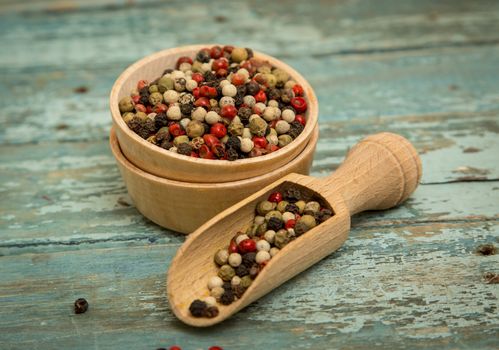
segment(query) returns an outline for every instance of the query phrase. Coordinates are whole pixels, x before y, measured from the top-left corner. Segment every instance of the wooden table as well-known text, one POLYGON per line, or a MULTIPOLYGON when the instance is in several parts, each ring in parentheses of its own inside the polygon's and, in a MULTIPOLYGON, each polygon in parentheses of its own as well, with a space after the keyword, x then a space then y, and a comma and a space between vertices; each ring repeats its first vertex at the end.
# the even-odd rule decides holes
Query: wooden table
POLYGON ((493 349, 499 345, 498 285, 485 273, 499 273, 498 255, 483 255, 476 250, 485 243, 499 245, 499 1, 386 1, 228 1, 169 1, 5 1, 0 3, 0 349, 154 349, 179 344, 185 349, 206 349, 213 344, 229 349, 394 349, 398 348, 493 349), (109 127, 108 94, 116 77, 128 65, 147 54, 165 48, 201 42, 221 42, 251 47, 275 56, 292 65, 310 81, 319 97, 321 134, 311 174, 321 177, 338 167, 348 148, 366 134, 385 130, 400 133, 413 142, 421 154, 424 170, 422 183, 410 200, 399 208, 379 213, 367 213, 354 218, 350 240, 337 252, 224 323, 209 329, 193 329, 178 322, 170 311, 165 294, 165 271, 185 236, 160 228, 141 216, 130 201, 108 147, 109 127), (73 315, 72 304, 77 297, 86 297, 91 305, 87 314, 73 315))

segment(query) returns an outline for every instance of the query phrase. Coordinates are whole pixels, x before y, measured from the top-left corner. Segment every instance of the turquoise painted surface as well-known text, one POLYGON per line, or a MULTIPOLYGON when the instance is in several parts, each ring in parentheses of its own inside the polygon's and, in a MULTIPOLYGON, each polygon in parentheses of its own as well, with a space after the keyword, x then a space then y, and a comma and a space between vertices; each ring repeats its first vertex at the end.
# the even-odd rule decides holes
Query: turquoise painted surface
POLYGON ((5 1, 0 3, 0 43, 4 49, 0 58, 0 348, 151 349, 179 344, 185 349, 206 349, 215 343, 227 349, 371 349, 382 348, 495 349, 499 339, 498 287, 483 278, 485 272, 499 273, 498 255, 482 256, 475 249, 485 243, 499 244, 499 13, 497 1, 396 1, 360 2, 351 0, 301 3, 293 1, 172 2, 150 1, 45 1, 5 1), (129 199, 106 143, 110 125, 107 97, 115 78, 125 67, 142 56, 166 47, 209 41, 240 44, 275 55, 297 68, 313 85, 319 98, 321 135, 311 174, 321 177, 338 167, 349 147, 366 134, 386 130, 400 133, 415 143, 425 167, 421 186, 407 202, 395 209, 380 213, 370 212, 355 216, 350 238, 340 250, 217 327, 200 330, 181 325, 170 312, 165 294, 165 271, 185 236, 160 228, 141 216, 129 199), (90 309, 85 315, 72 315, 71 302, 82 295, 90 301, 90 309), (76 93, 77 87, 86 87, 86 93, 76 93))

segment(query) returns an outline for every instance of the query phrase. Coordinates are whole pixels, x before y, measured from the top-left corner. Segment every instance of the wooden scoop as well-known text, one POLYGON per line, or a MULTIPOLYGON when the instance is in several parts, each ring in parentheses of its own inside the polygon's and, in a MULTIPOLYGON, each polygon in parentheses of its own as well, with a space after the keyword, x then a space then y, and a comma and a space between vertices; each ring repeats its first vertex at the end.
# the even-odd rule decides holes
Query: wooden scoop
POLYGON ((351 149, 342 165, 331 175, 325 178, 316 178, 295 174, 288 175, 220 213, 193 232, 179 249, 170 266, 167 278, 167 291, 169 302, 174 313, 182 321, 192 326, 203 327, 212 325, 224 320, 339 248, 348 237, 351 216, 362 211, 387 209, 398 205, 407 199, 417 186, 422 174, 421 162, 415 148, 404 137, 391 133, 379 133, 365 138, 351 149), (240 299, 227 306, 218 304, 219 314, 216 318, 194 318, 189 311, 190 303, 196 299, 202 299, 210 294, 206 285, 209 279, 217 274, 217 268, 214 262, 214 256, 216 252, 226 246, 237 232, 246 228, 253 221, 256 204, 267 198, 270 193, 277 190, 284 190, 290 187, 299 187, 304 192, 322 199, 323 204, 333 210, 334 216, 292 241, 277 253, 263 269, 240 299))

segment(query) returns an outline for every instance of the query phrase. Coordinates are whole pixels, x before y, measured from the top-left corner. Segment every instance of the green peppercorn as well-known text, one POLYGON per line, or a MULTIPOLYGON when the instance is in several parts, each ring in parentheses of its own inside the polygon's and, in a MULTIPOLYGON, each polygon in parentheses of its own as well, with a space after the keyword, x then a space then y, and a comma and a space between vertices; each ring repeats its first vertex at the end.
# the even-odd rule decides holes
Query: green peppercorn
POLYGON ((272 74, 270 73, 266 73, 268 74, 264 74, 264 76, 266 80, 267 84, 270 88, 274 88, 276 85, 277 81, 276 77, 272 74))
POLYGON ((314 217, 315 216, 309 215, 304 215, 296 222, 301 222, 307 225, 310 229, 316 226, 316 221, 314 217))
POLYGON ((276 210, 271 210, 273 211, 269 211, 266 215, 265 213, 265 219, 267 222, 271 219, 270 218, 274 217, 282 220, 282 215, 280 211, 276 210))
POLYGON ((172 90, 174 87, 174 81, 171 77, 167 75, 160 78, 157 85, 158 85, 159 92, 163 93, 168 90, 172 90))
POLYGON ((283 200, 281 201, 277 204, 276 210, 277 210, 282 213, 284 213, 286 210, 286 206, 290 203, 284 200, 283 200))
POLYGON ((244 48, 237 47, 233 49, 231 53, 231 58, 233 62, 239 63, 247 59, 248 57, 248 53, 246 49, 244 48))
POLYGON ((259 236, 263 235, 267 230, 267 223, 263 222, 265 223, 263 223, 259 225, 258 226, 256 231, 256 235, 259 236))
POLYGON ((283 147, 287 145, 293 141, 293 138, 289 135, 286 134, 278 136, 278 146, 282 148, 283 147))
POLYGON ((188 136, 186 135, 181 135, 176 137, 175 137, 173 141, 174 145, 178 147, 180 144, 184 143, 188 143, 190 141, 188 136))
POLYGON ((241 281, 239 285, 240 286, 245 289, 249 288, 253 281, 249 275, 246 275, 241 278, 241 281))
POLYGON ((303 222, 297 222, 295 225, 294 229, 296 236, 299 236, 303 234, 309 230, 309 227, 303 222))
POLYGON ((288 236, 288 231, 284 229, 281 229, 277 231, 274 238, 274 244, 277 248, 282 249, 285 245, 289 243, 290 239, 288 236))
POLYGON ((151 94, 156 92, 160 92, 159 91, 158 85, 154 84, 153 84, 149 86, 148 89, 149 93, 151 94))
POLYGON ((298 208, 299 210, 299 214, 302 214, 305 208, 306 204, 306 202, 302 200, 300 200, 294 203, 298 208))
POLYGON ((218 272, 218 276, 223 279, 221 280, 227 281, 231 281, 231 279, 235 276, 235 272, 234 268, 227 264, 226 264, 222 266, 221 267, 218 272))
POLYGON ((149 95, 149 103, 154 106, 163 102, 163 95, 159 92, 154 92, 149 95))
POLYGON ((129 124, 131 120, 135 117, 135 114, 131 112, 125 112, 122 117, 123 117, 124 122, 127 124, 129 124))
POLYGON ((276 79, 276 85, 281 86, 282 86, 288 81, 290 76, 289 75, 287 72, 279 68, 275 68, 272 72, 276 79))
POLYGON ((257 213, 260 215, 265 216, 266 214, 274 209, 274 203, 267 201, 263 201, 257 204, 257 213))
POLYGON ((205 128, 202 122, 196 120, 192 120, 192 122, 191 120, 187 126, 186 130, 187 136, 193 139, 197 137, 201 137, 204 133, 205 132, 205 128))
POLYGON ((132 98, 129 96, 125 96, 127 97, 123 97, 119 102, 119 109, 121 113, 128 112, 130 112, 134 110, 134 106, 132 98))
POLYGON ((268 125, 266 121, 257 115, 256 117, 250 119, 249 127, 252 134, 258 136, 264 136, 268 125))
POLYGON ((244 126, 241 122, 238 122, 233 120, 229 125, 228 130, 229 134, 235 136, 240 136, 243 134, 244 126))
POLYGON ((138 118, 143 122, 145 122, 148 118, 147 119, 147 114, 144 112, 138 112, 134 115, 138 118))
POLYGON ((263 74, 267 74, 271 73, 272 67, 269 62, 264 62, 261 66, 257 68, 257 72, 263 74))
POLYGON ((260 225, 255 224, 251 224, 246 231, 246 236, 247 234, 249 238, 252 238, 256 236, 257 234, 258 226, 260 225))
POLYGON ((225 249, 220 249, 215 255, 214 260, 217 264, 221 266, 227 263, 229 255, 228 251, 225 249))
POLYGON ((291 99, 295 97, 294 93, 292 89, 283 89, 282 92, 281 97, 281 101, 284 103, 290 103, 291 99))

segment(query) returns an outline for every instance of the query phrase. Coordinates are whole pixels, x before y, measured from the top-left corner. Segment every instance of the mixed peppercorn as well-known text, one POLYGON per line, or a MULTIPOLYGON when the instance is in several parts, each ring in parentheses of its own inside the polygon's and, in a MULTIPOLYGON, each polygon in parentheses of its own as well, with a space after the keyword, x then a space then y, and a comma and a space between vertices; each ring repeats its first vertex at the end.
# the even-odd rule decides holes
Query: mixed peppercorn
POLYGON ((284 190, 271 193, 267 200, 257 203, 254 220, 245 232, 239 232, 233 237, 228 246, 216 252, 214 261, 218 269, 217 275, 212 277, 208 280, 207 286, 211 294, 203 300, 195 299, 188 308, 193 317, 216 317, 218 313, 217 303, 228 305, 240 298, 267 263, 287 244, 332 216, 333 212, 328 208, 323 207, 318 201, 305 198, 300 189, 292 187, 284 190))
POLYGON ((286 71, 272 66, 269 62, 253 57, 252 49, 227 46, 200 49, 194 59, 186 56, 178 58, 175 69, 166 69, 161 77, 150 83, 144 80, 139 80, 136 90, 119 101, 119 109, 127 126, 141 137, 162 148, 187 156, 214 159, 234 160, 260 156, 273 152, 289 144, 303 131, 306 121, 307 102, 304 95, 304 88, 295 82, 286 71))

